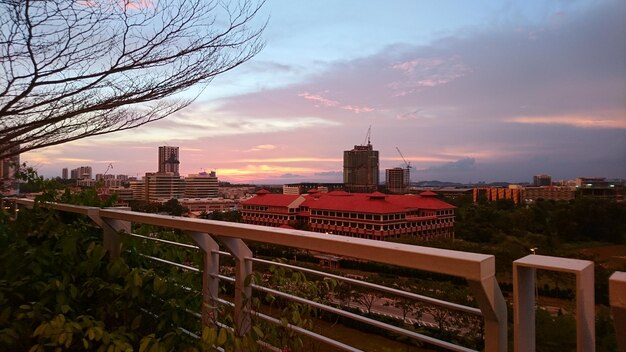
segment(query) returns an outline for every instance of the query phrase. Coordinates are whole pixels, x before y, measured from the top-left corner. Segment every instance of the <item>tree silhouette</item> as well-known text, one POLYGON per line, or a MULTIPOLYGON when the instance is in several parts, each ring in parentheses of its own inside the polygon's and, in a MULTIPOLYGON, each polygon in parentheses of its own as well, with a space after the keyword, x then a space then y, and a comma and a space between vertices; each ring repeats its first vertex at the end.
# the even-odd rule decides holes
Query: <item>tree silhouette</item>
POLYGON ((263 3, 246 0, 225 3, 205 0, 63 0, 35 1, 2 0, 0 4, 0 159, 17 153, 13 148, 18 145, 22 152, 84 138, 134 128, 163 118, 189 105, 194 98, 164 99, 198 84, 202 89, 216 76, 230 70, 251 59, 263 46, 260 36, 265 26, 252 23, 263 3))

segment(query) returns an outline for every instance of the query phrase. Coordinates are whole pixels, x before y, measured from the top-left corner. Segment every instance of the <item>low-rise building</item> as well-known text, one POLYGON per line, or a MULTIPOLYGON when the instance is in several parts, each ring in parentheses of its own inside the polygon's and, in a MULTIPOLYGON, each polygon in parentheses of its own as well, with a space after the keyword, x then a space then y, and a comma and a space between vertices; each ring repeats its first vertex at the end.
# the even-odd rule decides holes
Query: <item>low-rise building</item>
POLYGON ((438 199, 434 192, 425 192, 420 195, 386 195, 378 192, 372 193, 350 193, 339 191, 324 193, 312 191, 305 195, 272 194, 262 189, 255 197, 241 203, 243 221, 247 223, 276 227, 293 226, 298 223, 307 224, 310 230, 316 232, 363 238, 383 240, 390 237, 398 237, 404 235, 417 236, 424 239, 443 238, 454 238, 454 206, 438 199))

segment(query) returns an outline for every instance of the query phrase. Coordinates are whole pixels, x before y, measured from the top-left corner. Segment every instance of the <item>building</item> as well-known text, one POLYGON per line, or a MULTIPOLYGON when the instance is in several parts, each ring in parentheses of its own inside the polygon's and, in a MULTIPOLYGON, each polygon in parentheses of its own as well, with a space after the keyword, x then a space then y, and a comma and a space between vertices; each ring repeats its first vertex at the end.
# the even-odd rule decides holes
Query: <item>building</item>
POLYGON ((241 207, 242 219, 244 223, 276 227, 287 226, 292 226, 296 225, 298 212, 301 204, 305 201, 305 197, 301 195, 279 194, 274 194, 264 189, 256 192, 256 196, 245 201, 241 202, 241 207))
POLYGON ((256 187, 254 186, 218 186, 218 196, 223 198, 230 199, 236 199, 249 198, 254 194, 256 187))
POLYGON ((158 173, 165 173, 169 172, 174 173, 177 177, 179 174, 179 167, 180 163, 179 158, 179 147, 163 146, 159 146, 158 163, 158 173))
POLYGON ((512 200, 516 204, 520 204, 522 197, 522 189, 517 187, 501 188, 503 187, 489 187, 485 188, 473 188, 473 198, 474 204, 481 200, 490 201, 488 202, 495 201, 502 199, 508 199, 512 200))
POLYGON ((283 185, 283 194, 290 195, 297 195, 301 194, 302 187, 297 185, 283 185))
POLYGON ((551 186, 552 184, 552 179, 550 175, 540 174, 538 175, 533 176, 533 186, 537 187, 546 186, 551 186))
POLYGON ((129 188, 131 191, 132 196, 132 200, 146 200, 147 198, 146 192, 145 189, 145 180, 136 180, 134 181, 129 181, 129 188))
POLYGON ((20 148, 21 147, 17 146, 10 149, 9 153, 15 152, 16 154, 12 156, 0 159, 0 190, 2 195, 7 196, 13 196, 19 194, 19 181, 16 176, 16 172, 19 170, 20 162, 20 148))
POLYGON ((211 171, 210 173, 202 172, 198 174, 190 174, 184 179, 185 185, 184 197, 189 198, 218 198, 218 187, 219 183, 215 171, 211 171))
POLYGON ((242 219, 246 223, 278 227, 293 226, 299 223, 308 226, 310 231, 354 237, 382 240, 391 237, 398 237, 403 235, 416 236, 426 239, 454 237, 454 211, 455 207, 436 198, 436 194, 432 192, 425 192, 420 195, 386 195, 378 192, 372 193, 349 193, 342 191, 323 193, 312 191, 305 195, 272 194, 265 190, 257 191, 257 196, 241 203, 242 219))
POLYGON ((182 206, 188 208, 191 214, 195 216, 199 216, 203 212, 209 213, 216 212, 221 212, 228 211, 237 210, 239 205, 239 201, 234 199, 214 198, 182 198, 178 200, 182 206))
POLYGON ((620 192, 623 196, 623 187, 621 187, 621 192, 617 191, 621 184, 607 181, 605 177, 578 177, 576 180, 576 186, 579 196, 598 199, 613 200, 617 200, 624 197, 619 197, 620 192))
POLYGON ((386 169, 386 187, 388 191, 392 193, 405 194, 409 186, 410 180, 410 170, 407 168, 398 168, 386 169))
POLYGON ((144 179, 145 183, 145 189, 146 201, 166 201, 173 198, 176 199, 183 198, 185 189, 185 184, 183 179, 178 175, 172 172, 164 172, 162 173, 158 172, 156 173, 147 173, 144 179))
POLYGON ((283 194, 303 194, 307 193, 311 190, 316 190, 320 192, 327 192, 335 190, 344 190, 344 183, 318 183, 304 182, 302 183, 287 184, 283 185, 283 194))
POLYGON ((530 203, 534 202, 539 199, 559 201, 565 201, 574 200, 576 193, 576 187, 560 186, 550 186, 548 187, 525 187, 523 190, 522 197, 526 203, 530 203))
POLYGON ((343 180, 345 189, 350 192, 372 192, 377 190, 379 182, 379 152, 373 149, 372 145, 368 141, 368 145, 355 145, 352 150, 344 151, 343 160, 343 180))
POLYGON ((74 169, 73 168, 70 172, 70 178, 76 180, 91 180, 92 178, 92 167, 90 166, 81 166, 81 167, 74 169))
POLYGON ((62 178, 63 180, 67 180, 69 175, 68 172, 68 168, 63 168, 62 171, 62 178))

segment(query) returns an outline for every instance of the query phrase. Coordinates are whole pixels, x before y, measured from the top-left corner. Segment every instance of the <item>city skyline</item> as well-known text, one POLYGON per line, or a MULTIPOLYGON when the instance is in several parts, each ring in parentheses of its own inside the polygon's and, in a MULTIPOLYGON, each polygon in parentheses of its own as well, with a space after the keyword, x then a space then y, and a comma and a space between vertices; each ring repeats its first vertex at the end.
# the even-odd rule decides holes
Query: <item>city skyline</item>
POLYGON ((380 170, 404 165, 396 145, 415 168, 410 171, 413 181, 433 180, 460 182, 496 181, 531 182, 534 174, 547 173, 555 180, 589 176, 626 178, 626 48, 626 4, 619 1, 506 3, 477 2, 466 8, 454 2, 420 3, 397 1, 392 8, 382 2, 299 2, 271 1, 263 8, 263 16, 271 16, 264 36, 268 46, 255 59, 216 79, 191 107, 164 120, 134 130, 83 140, 24 154, 20 158, 34 166, 45 176, 60 176, 61 169, 92 165, 94 174, 101 173, 112 163, 116 173, 134 176, 158 170, 153 153, 159 145, 180 146, 180 175, 194 174, 202 170, 216 170, 221 181, 261 183, 338 182, 342 177, 342 152, 364 142, 368 126, 372 126, 371 144, 380 152, 380 170))

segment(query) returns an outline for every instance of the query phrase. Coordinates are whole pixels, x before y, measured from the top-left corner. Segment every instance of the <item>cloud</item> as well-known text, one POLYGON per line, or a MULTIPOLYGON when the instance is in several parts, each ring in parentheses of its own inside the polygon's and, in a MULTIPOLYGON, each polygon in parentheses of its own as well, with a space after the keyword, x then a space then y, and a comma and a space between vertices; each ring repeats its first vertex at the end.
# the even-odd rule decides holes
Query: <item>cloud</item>
POLYGON ((327 107, 331 107, 336 106, 340 104, 338 101, 326 98, 320 95, 315 94, 311 94, 307 92, 303 92, 305 93, 299 93, 298 96, 310 101, 312 101, 316 103, 315 107, 323 106, 327 107))
POLYGON ((467 157, 469 158, 464 158, 456 161, 447 163, 442 165, 434 166, 422 171, 427 172, 463 172, 468 171, 475 170, 476 166, 475 165, 476 159, 467 157))
POLYGON ((341 171, 321 171, 323 172, 318 172, 314 173, 315 176, 330 177, 339 177, 343 176, 343 172, 341 171))
POLYGON ((279 176, 281 178, 300 178, 304 177, 304 176, 296 174, 291 173, 287 173, 279 176))
POLYGON ((508 120, 511 122, 525 124, 554 125, 567 125, 582 128, 598 128, 602 129, 606 128, 611 129, 615 128, 622 129, 626 129, 626 110, 609 114, 601 114, 585 116, 578 116, 574 115, 564 116, 531 116, 515 117, 508 120))
POLYGON ((323 97, 322 95, 312 94, 305 92, 297 95, 307 100, 315 102, 315 106, 316 108, 321 106, 326 107, 338 107, 341 109, 353 112, 357 114, 362 113, 362 112, 367 113, 375 111, 373 107, 368 106, 364 106, 342 105, 339 101, 323 97))
POLYGON ((285 157, 281 158, 273 158, 251 159, 241 159, 235 160, 235 162, 256 163, 296 163, 319 162, 340 162, 344 159, 338 158, 330 158, 308 157, 285 157))
POLYGON ((246 152, 255 152, 264 151, 275 150, 277 147, 275 145, 269 144, 261 144, 263 145, 258 145, 253 147, 250 149, 246 150, 246 152))

